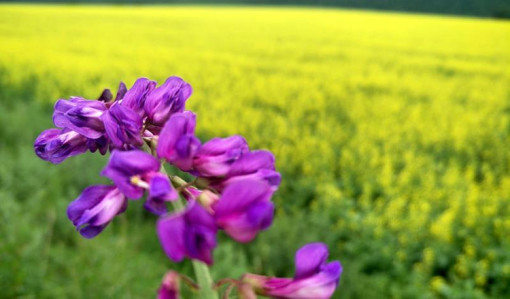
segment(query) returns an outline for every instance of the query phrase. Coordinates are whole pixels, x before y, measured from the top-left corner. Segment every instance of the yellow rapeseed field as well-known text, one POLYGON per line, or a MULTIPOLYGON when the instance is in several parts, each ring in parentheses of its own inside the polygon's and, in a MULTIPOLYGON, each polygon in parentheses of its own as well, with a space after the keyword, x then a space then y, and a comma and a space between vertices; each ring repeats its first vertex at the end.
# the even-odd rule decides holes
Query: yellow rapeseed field
MULTIPOLYGON (((321 9, 249 7, 110 6, 0 5, 0 106, 13 101, 49 103, 76 94, 95 99, 104 87, 115 89, 121 79, 130 86, 137 77, 145 76, 161 82, 170 75, 180 75, 193 86, 194 92, 187 106, 198 114, 197 134, 203 138, 242 133, 254 148, 267 148, 274 152, 284 179, 277 195, 278 213, 275 226, 256 241, 256 251, 268 259, 278 250, 292 251, 305 241, 325 239, 332 248, 332 256, 343 260, 345 271, 339 291, 346 297, 369 298, 432 296, 464 298, 505 297, 510 291, 510 22, 479 19, 321 9)), ((292 274, 293 269, 273 270, 292 274)))

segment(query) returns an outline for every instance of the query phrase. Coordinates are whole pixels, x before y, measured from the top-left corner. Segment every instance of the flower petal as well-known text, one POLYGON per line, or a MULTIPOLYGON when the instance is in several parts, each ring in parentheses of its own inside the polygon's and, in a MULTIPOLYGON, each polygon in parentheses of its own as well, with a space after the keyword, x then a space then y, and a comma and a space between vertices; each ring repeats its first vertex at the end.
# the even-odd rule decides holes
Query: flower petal
POLYGON ((311 243, 306 245, 301 248, 296 252, 295 261, 296 269, 294 278, 297 279, 305 278, 319 272, 321 268, 324 264, 327 259, 329 254, 327 246, 323 243, 311 243))

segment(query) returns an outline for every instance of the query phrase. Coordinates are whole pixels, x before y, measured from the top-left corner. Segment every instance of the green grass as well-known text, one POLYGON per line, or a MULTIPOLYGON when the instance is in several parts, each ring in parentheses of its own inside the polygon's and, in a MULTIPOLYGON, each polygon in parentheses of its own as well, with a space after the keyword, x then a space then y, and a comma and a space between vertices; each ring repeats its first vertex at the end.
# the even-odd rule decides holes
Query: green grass
POLYGON ((51 126, 51 106, 57 99, 77 95, 95 99, 105 87, 115 88, 121 79, 130 86, 137 77, 145 76, 160 81, 176 73, 192 84, 195 91, 187 106, 198 114, 197 134, 204 139, 232 134, 244 134, 252 148, 267 148, 274 152, 284 180, 275 198, 278 208, 275 225, 249 245, 235 244, 223 236, 215 255, 214 278, 236 277, 245 272, 292 276, 294 251, 308 241, 325 241, 331 249, 331 258, 342 260, 345 270, 336 298, 481 298, 510 296, 510 84, 510 22, 472 19, 336 10, 286 8, 174 7, 0 5, 0 266, 0 298, 144 298, 153 296, 166 269, 173 268, 192 275, 190 263, 172 264, 161 251, 154 232, 154 217, 142 210, 140 202, 132 202, 127 213, 117 218, 100 236, 92 240, 82 239, 65 216, 66 206, 88 185, 107 181, 98 175, 106 160, 98 155, 77 156, 55 167, 36 158, 31 147, 36 134, 51 126))

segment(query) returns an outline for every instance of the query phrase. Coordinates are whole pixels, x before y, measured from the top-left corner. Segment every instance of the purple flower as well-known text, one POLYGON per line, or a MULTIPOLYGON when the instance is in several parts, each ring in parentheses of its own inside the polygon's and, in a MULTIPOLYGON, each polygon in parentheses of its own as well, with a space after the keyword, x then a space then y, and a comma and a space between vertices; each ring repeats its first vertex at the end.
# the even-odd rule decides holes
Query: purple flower
POLYGON ((160 168, 159 161, 151 155, 140 150, 122 151, 117 150, 112 152, 110 159, 107 165, 100 174, 111 179, 115 184, 128 198, 135 199, 142 197, 145 189, 149 189, 148 176, 154 172, 158 172, 160 168))
POLYGON ((157 233, 163 249, 167 256, 175 262, 180 262, 186 257, 199 260, 209 265, 213 264, 212 253, 217 244, 216 239, 217 228, 213 217, 208 213, 195 201, 190 201, 186 210, 159 219, 157 223, 157 233))
POLYGON ((275 158, 271 152, 263 150, 259 150, 246 153, 233 163, 228 173, 224 178, 214 179, 210 180, 210 186, 220 192, 227 186, 234 182, 247 179, 262 180, 267 182, 271 186, 273 191, 277 190, 281 180, 281 176, 275 169, 275 158))
POLYGON ((149 95, 156 86, 157 83, 146 78, 139 78, 133 85, 125 94, 122 101, 122 105, 136 112, 139 116, 143 118, 145 114, 144 107, 147 96, 149 95))
POLYGON ((58 127, 63 128, 68 128, 88 138, 96 139, 102 136, 104 132, 104 127, 102 119, 101 121, 101 116, 107 109, 104 102, 87 100, 75 97, 68 100, 58 100, 55 105, 53 117, 54 124, 58 127))
POLYGON ((143 196, 144 190, 148 190, 149 194, 147 201, 144 205, 146 209, 155 214, 159 215, 167 213, 166 201, 172 201, 178 198, 178 194, 172 186, 170 180, 166 175, 159 172, 160 166, 159 161, 149 154, 140 150, 122 151, 116 150, 112 152, 109 162, 103 170, 101 174, 113 180, 115 184, 128 198, 137 199, 143 196))
POLYGON ((322 243, 311 243, 304 246, 296 252, 295 262, 296 268, 294 278, 279 278, 269 277, 252 274, 245 274, 242 281, 252 285, 258 294, 275 298, 304 299, 326 299, 332 296, 338 284, 342 269, 340 262, 336 261, 327 263, 328 251, 327 246, 322 243))
POLYGON ((86 188, 79 197, 70 204, 67 210, 67 214, 69 218, 83 237, 92 238, 99 234, 112 220, 115 216, 124 212, 127 206, 127 201, 124 195, 114 186, 98 185, 86 188))
POLYGON ((134 111, 117 103, 114 103, 107 112, 103 114, 101 118, 104 123, 104 125, 107 134, 113 145, 117 148, 130 148, 134 146, 137 147, 143 145, 142 132, 143 122, 139 115, 134 111))
POLYGON ((213 204, 214 216, 218 227, 225 230, 225 232, 235 240, 239 242, 248 242, 253 240, 258 232, 268 228, 272 223, 274 212, 274 206, 270 199, 273 192, 270 187, 266 182, 255 180, 241 180, 233 183, 226 188, 218 201, 213 204))
POLYGON ((167 209, 166 202, 171 201, 178 199, 178 194, 172 186, 169 180, 167 175, 158 172, 150 174, 147 179, 149 183, 149 195, 147 200, 144 205, 147 210, 157 215, 163 215, 167 213, 167 209))
POLYGON ((69 157, 84 153, 88 147, 88 142, 87 138, 75 132, 68 129, 49 129, 42 132, 35 140, 34 145, 35 152, 38 157, 44 160, 57 164, 69 157))
POLYGON ((191 86, 182 79, 178 77, 172 76, 167 79, 165 83, 153 90, 147 97, 144 107, 147 116, 150 123, 154 125, 161 126, 169 119, 172 114, 184 111, 185 102, 190 96, 192 92, 191 86))
POLYGON ((193 158, 200 146, 200 141, 194 134, 196 118, 195 114, 189 111, 183 111, 185 112, 173 114, 166 123, 161 132, 158 141, 157 153, 160 158, 165 158, 170 163, 185 171, 190 171, 192 167, 193 158))
POLYGON ((193 165, 194 169, 198 174, 199 176, 208 177, 216 177, 225 176, 230 170, 233 163, 249 150, 248 146, 244 138, 238 135, 225 138, 214 138, 204 144, 198 151, 193 160, 193 165))
POLYGON ((180 278, 178 273, 174 271, 171 271, 167 272, 158 291, 158 294, 157 299, 179 299, 180 297, 180 278))

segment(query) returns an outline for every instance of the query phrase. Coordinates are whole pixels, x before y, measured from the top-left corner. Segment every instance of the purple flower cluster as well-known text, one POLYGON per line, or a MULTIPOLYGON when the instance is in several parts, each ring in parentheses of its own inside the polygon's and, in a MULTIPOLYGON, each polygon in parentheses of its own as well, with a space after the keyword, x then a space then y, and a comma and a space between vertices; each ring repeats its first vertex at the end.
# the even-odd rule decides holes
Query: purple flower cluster
POLYGON ((105 90, 97 101, 74 97, 69 100, 57 100, 52 121, 59 129, 50 129, 41 133, 34 143, 36 154, 43 159, 57 164, 71 156, 85 152, 98 150, 103 154, 110 150, 111 154, 108 164, 100 174, 114 181, 112 186, 90 186, 69 206, 68 213, 70 219, 83 236, 90 238, 99 234, 114 217, 126 209, 128 199, 135 200, 141 198, 147 191, 146 209, 161 217, 157 224, 157 231, 165 253, 175 262, 187 257, 200 260, 212 265, 212 252, 216 245, 217 230, 223 230, 236 241, 248 242, 254 239, 258 232, 270 227, 275 209, 271 199, 280 182, 280 175, 275 169, 275 158, 269 151, 250 151, 246 140, 240 136, 212 139, 203 143, 195 136, 196 116, 192 111, 184 111, 186 100, 191 96, 191 86, 178 77, 169 77, 162 86, 156 87, 156 82, 143 78, 137 80, 128 91, 122 82, 114 100, 110 92, 105 90), (169 215, 166 202, 177 200, 179 196, 168 176, 161 172, 161 161, 165 161, 176 167, 197 177, 200 188, 190 183, 180 187, 180 191, 188 201, 188 208, 169 215), (145 142, 156 156, 141 150, 145 142))
POLYGON ((103 155, 109 150, 117 149, 124 150, 139 148, 143 145, 143 138, 158 134, 165 122, 174 114, 184 111, 184 106, 192 91, 191 86, 179 77, 169 77, 164 84, 156 88, 156 82, 142 77, 136 81, 131 89, 127 90, 123 82, 120 85, 115 99, 109 90, 105 90, 97 100, 89 100, 79 97, 73 97, 68 100, 61 99, 56 102, 53 117, 53 122, 58 129, 50 129, 43 132, 37 137, 34 145, 36 153, 41 159, 57 164, 69 157, 89 151, 94 152, 98 150, 103 155))
MULTIPOLYGON (((41 133, 34 142, 35 153, 42 159, 54 163, 59 163, 69 157, 89 151, 104 154, 111 152, 110 160, 100 174, 112 180, 113 185, 97 185, 86 188, 79 197, 70 204, 67 211, 68 216, 78 231, 86 238, 92 238, 99 234, 115 217, 125 211, 129 200, 137 200, 147 194, 144 208, 160 217, 155 228, 164 251, 171 260, 178 262, 186 258, 199 260, 209 265, 213 264, 213 251, 217 245, 216 235, 220 229, 237 242, 249 242, 272 224, 275 209, 271 198, 280 185, 281 176, 275 169, 275 158, 271 152, 263 150, 251 150, 243 137, 236 135, 224 138, 216 138, 203 142, 195 136, 196 116, 192 111, 185 111, 185 104, 192 92, 191 86, 179 77, 170 77, 159 88, 155 82, 145 78, 139 78, 129 90, 121 82, 115 99, 109 90, 105 90, 97 100, 87 100, 77 97, 66 100, 57 100, 52 120, 57 128, 49 129, 41 133), (166 162, 196 178, 188 183, 177 176, 168 176, 162 166, 162 162, 166 162), (168 202, 179 200, 180 194, 186 201, 186 206, 171 213, 168 209, 168 202)), ((340 265, 332 263, 326 265, 327 249, 320 245, 310 245, 298 252, 296 277, 292 279, 268 279, 253 275, 247 275, 239 290, 243 289, 279 298, 325 298, 335 289, 341 270, 340 265), (314 297, 295 294, 318 294, 314 297)), ((179 293, 173 282, 176 276, 171 274, 159 291, 161 298, 173 298, 179 293)))

